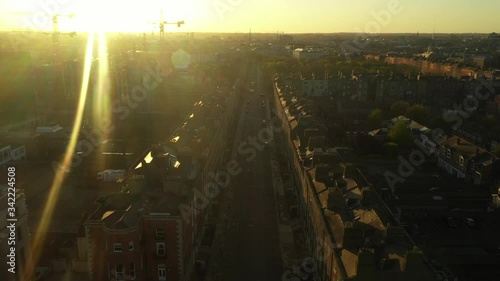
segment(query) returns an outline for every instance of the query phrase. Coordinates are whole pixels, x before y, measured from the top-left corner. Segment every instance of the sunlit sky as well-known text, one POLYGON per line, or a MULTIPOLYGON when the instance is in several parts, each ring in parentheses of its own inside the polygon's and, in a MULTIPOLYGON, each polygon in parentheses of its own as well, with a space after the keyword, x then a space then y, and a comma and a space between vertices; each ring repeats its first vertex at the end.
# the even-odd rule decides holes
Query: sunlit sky
POLYGON ((282 31, 286 33, 372 32, 391 33, 403 32, 407 33, 432 33, 434 28, 436 33, 483 33, 498 32, 500 27, 500 0, 348 0, 187 0, 32 0, 0 0, 0 29, 5 30, 33 29, 40 30, 52 30, 51 19, 38 15, 11 15, 10 11, 23 12, 61 14, 75 13, 77 17, 72 19, 60 18, 60 29, 64 31, 112 31, 133 32, 152 31, 152 26, 146 23, 151 20, 158 20, 160 16, 160 9, 164 9, 164 20, 171 21, 185 20, 186 24, 179 29, 175 25, 167 26, 167 31, 200 32, 248 32, 250 28, 255 32, 273 32, 282 31), (377 24, 381 29, 370 31, 370 22, 375 20, 374 13, 381 11, 389 11, 388 6, 391 2, 399 3, 399 13, 392 13, 387 23, 377 24))

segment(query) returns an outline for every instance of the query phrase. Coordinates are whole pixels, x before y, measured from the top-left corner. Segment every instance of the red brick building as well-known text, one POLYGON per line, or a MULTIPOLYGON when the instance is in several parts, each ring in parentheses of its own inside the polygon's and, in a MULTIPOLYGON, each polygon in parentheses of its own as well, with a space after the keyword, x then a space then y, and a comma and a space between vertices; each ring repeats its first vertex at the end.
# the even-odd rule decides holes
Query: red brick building
POLYGON ((145 178, 133 180, 135 186, 126 193, 111 194, 99 199, 101 205, 88 219, 85 224, 86 234, 88 241, 88 261, 91 280, 147 280, 183 280, 185 276, 189 274, 187 270, 193 252, 192 233, 193 229, 190 224, 185 224, 180 214, 178 206, 182 201, 179 196, 171 192, 155 192, 145 178), (132 190, 138 186, 139 190, 132 190))

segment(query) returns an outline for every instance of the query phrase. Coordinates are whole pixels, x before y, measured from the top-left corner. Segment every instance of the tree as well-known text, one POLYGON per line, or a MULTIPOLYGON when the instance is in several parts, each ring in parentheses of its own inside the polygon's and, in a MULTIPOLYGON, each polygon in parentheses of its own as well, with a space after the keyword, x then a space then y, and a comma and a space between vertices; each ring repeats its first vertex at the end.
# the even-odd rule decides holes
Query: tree
POLYGON ((383 145, 385 154, 388 158, 392 158, 396 157, 396 156, 398 149, 398 144, 393 142, 388 142, 383 145))
POLYGON ((483 124, 489 128, 495 126, 500 125, 499 121, 498 121, 494 115, 492 115, 488 114, 482 118, 482 124, 483 124))
POLYGON ((410 107, 409 107, 405 116, 417 122, 424 124, 428 123, 428 121, 431 116, 429 108, 428 108, 421 104, 415 104, 410 107))
POLYGON ((500 145, 495 146, 497 147, 492 151, 492 154, 498 157, 500 157, 500 145))
POLYGON ((388 133, 388 137, 390 141, 396 143, 401 146, 405 146, 409 145, 412 141, 412 133, 410 129, 408 127, 405 120, 400 120, 390 129, 388 133))
POLYGON ((380 127, 383 119, 382 114, 382 110, 380 109, 376 109, 372 111, 368 117, 368 121, 371 128, 376 128, 380 127))
POLYGON ((410 105, 408 102, 404 101, 398 101, 394 103, 393 103, 391 107, 391 115, 395 116, 404 115, 405 115, 408 110, 410 106, 410 105))

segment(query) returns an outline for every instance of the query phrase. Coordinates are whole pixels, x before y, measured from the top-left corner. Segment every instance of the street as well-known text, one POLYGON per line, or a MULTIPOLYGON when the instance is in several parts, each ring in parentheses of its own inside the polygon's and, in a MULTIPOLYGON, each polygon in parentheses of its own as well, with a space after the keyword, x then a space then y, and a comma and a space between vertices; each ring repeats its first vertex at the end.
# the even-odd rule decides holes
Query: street
MULTIPOLYGON (((216 260, 218 269, 215 280, 229 280, 254 281, 280 280, 283 271, 279 237, 278 224, 271 169, 269 146, 258 140, 259 131, 264 127, 263 120, 267 119, 266 114, 268 108, 267 99, 263 105, 262 101, 268 98, 269 93, 265 93, 264 97, 260 96, 262 86, 258 74, 256 65, 250 65, 249 81, 256 81, 255 92, 244 93, 244 108, 245 112, 241 114, 240 127, 241 133, 237 138, 236 143, 247 142, 252 138, 256 138, 260 145, 255 145, 255 154, 236 154, 236 159, 241 166, 243 170, 240 174, 231 179, 231 202, 227 214, 227 225, 223 234, 222 242, 223 246, 216 260)), ((251 148, 250 143, 244 147, 251 148)))

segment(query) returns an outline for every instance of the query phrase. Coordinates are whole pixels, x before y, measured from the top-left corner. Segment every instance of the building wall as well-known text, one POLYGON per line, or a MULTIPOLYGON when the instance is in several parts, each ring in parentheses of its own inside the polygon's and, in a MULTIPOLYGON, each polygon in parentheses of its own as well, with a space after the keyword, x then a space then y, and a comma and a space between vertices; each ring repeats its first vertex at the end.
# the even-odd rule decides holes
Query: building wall
POLYGON ((136 280, 142 280, 146 277, 144 256, 145 252, 144 242, 141 242, 144 238, 141 233, 141 228, 129 230, 128 232, 112 232, 106 231, 100 223, 92 223, 86 225, 86 234, 88 241, 88 258, 90 279, 95 281, 108 280, 113 276, 113 270, 117 264, 123 264, 126 275, 130 275, 130 264, 135 262, 136 280), (114 243, 121 243, 122 247, 122 252, 114 252, 114 243), (134 242, 134 248, 131 252, 129 248, 129 242, 134 242))
POLYGON ((274 97, 276 113, 282 125, 284 144, 287 158, 289 159, 290 167, 294 171, 292 179, 296 188, 299 199, 299 212, 303 222, 306 241, 309 250, 319 263, 318 270, 313 273, 315 280, 319 280, 338 281, 343 280, 338 264, 338 255, 332 250, 337 245, 333 245, 329 230, 323 216, 323 212, 319 205, 315 196, 312 192, 312 182, 308 175, 306 170, 302 168, 302 164, 297 154, 297 150, 291 137, 291 133, 290 123, 279 98, 280 92, 276 85, 274 87, 274 97))
POLYGON ((182 264, 180 259, 181 255, 180 251, 179 236, 180 232, 178 219, 171 219, 149 216, 144 219, 145 256, 146 266, 146 277, 152 280, 160 280, 158 277, 158 269, 159 265, 165 265, 167 280, 179 280, 181 277, 183 264, 182 264), (164 243, 166 255, 160 257, 157 253, 157 243, 164 243), (163 229, 165 234, 163 238, 156 236, 156 229, 163 229))
POLYGON ((458 64, 445 64, 437 62, 428 61, 422 60, 416 60, 412 57, 389 57, 385 58, 385 63, 392 64, 407 65, 412 67, 416 70, 428 74, 441 75, 445 75, 454 77, 458 77, 470 75, 472 76, 477 75, 485 75, 489 78, 491 78, 491 73, 484 71, 475 71, 477 70, 461 67, 459 67, 458 64))
POLYGON ((302 80, 302 91, 304 95, 309 96, 325 96, 329 94, 328 89, 328 80, 302 80))
MULTIPOLYGON (((12 281, 14 280, 18 281, 23 275, 27 263, 31 256, 31 239, 30 230, 28 226, 28 215, 24 192, 22 190, 16 189, 15 216, 16 220, 15 225, 16 240, 15 245, 8 244, 8 238, 10 234, 10 230, 6 227, 12 222, 8 222, 4 219, 0 221, 0 253, 2 253, 0 268, 0 280, 12 281), (11 267, 7 265, 7 259, 6 255, 10 252, 10 247, 15 247, 16 255, 16 274, 12 274, 6 270, 11 267)), ((7 202, 7 194, 2 189, 2 193, 0 196, 1 202, 5 203, 0 210, 0 218, 7 218, 9 212, 7 202)))

